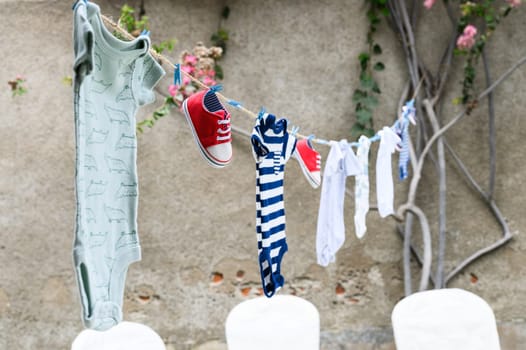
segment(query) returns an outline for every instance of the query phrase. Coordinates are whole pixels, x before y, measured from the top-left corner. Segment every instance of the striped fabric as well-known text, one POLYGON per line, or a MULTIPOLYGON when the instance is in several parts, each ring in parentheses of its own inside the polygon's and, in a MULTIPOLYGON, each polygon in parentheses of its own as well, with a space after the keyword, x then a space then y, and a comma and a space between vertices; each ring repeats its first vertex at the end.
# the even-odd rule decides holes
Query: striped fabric
POLYGON ((399 176, 400 180, 405 180, 408 176, 409 149, 409 123, 416 124, 416 117, 415 115, 416 111, 414 105, 414 99, 407 102, 402 108, 402 113, 401 124, 397 132, 401 139, 401 147, 399 159, 399 176))
POLYGON ((409 149, 409 131, 408 129, 409 123, 407 120, 403 120, 401 130, 401 149, 399 157, 399 177, 401 181, 407 178, 408 174, 409 149))
POLYGON ((224 109, 221 103, 214 92, 210 89, 205 95, 203 101, 205 108, 210 112, 214 112, 219 111, 224 109))
POLYGON ((253 155, 256 161, 256 229, 258 245, 258 257, 264 294, 268 297, 272 297, 283 285, 284 279, 280 272, 280 266, 282 258, 287 249, 285 230, 285 213, 283 197, 283 189, 285 164, 295 150, 296 138, 287 132, 287 123, 285 119, 276 120, 276 116, 266 113, 257 120, 251 136, 253 155))

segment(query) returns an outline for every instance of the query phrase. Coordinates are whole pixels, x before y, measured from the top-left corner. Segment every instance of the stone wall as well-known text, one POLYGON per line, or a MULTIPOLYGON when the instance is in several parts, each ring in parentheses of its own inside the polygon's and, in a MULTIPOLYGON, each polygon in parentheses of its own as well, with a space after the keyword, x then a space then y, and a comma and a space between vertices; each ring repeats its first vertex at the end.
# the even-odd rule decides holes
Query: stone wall
MULTIPOLYGON (((3 33, 0 105, 3 109, 0 140, 0 349, 66 349, 82 327, 79 301, 71 257, 74 221, 74 137, 72 89, 61 80, 72 74, 71 1, 2 0, 0 14, 0 29, 3 33), (5 83, 17 74, 27 76, 28 94, 12 99, 5 83)), ((224 348, 224 322, 229 311, 239 302, 261 294, 255 234, 254 167, 249 140, 235 133, 233 164, 221 170, 210 168, 200 156, 185 119, 176 111, 138 137, 138 165, 140 181, 139 230, 143 259, 129 268, 124 307, 125 319, 147 324, 159 333, 171 349, 220 348, 224 348)), ((352 93, 357 85, 357 56, 364 47, 366 24, 361 1, 199 1, 176 1, 144 1, 154 42, 177 37, 174 62, 179 52, 209 38, 218 25, 220 10, 228 3, 232 15, 224 24, 232 33, 222 65, 225 72, 224 93, 256 112, 261 106, 301 127, 301 133, 337 140, 348 137, 353 118, 352 93)), ((337 262, 324 269, 316 264, 315 235, 320 192, 309 187, 297 163, 291 160, 286 167, 285 194, 288 251, 281 266, 287 283, 281 293, 297 295, 312 301, 321 313, 322 349, 394 349, 389 316, 395 303, 403 297, 402 246, 392 219, 381 219, 375 210, 368 215, 368 234, 360 241, 354 235, 352 198, 345 199, 346 243, 337 255, 337 262)), ((469 289, 487 300, 497 314, 503 350, 526 347, 525 250, 523 203, 526 192, 522 184, 526 168, 526 157, 521 150, 526 130, 523 120, 526 107, 523 90, 526 68, 521 68, 496 91, 498 166, 496 198, 516 237, 510 244, 468 267, 449 286, 469 289)), ((463 181, 455 167, 448 163, 448 269, 469 253, 499 238, 499 229, 489 213, 463 181)), ((487 118, 485 102, 447 135, 476 177, 487 184, 487 118)), ((407 70, 394 37, 386 29, 378 34, 387 68, 379 77, 383 94, 375 119, 376 129, 392 122, 407 70)), ((500 26, 488 46, 495 78, 524 54, 526 17, 523 7, 500 26)), ((421 15, 417 48, 431 67, 436 67, 438 53, 447 40, 448 23, 439 7, 421 15)), ((419 198, 436 232, 436 187, 432 167, 428 167, 419 198)), ((447 121, 459 109, 449 102, 458 94, 458 78, 451 83, 444 108, 447 121)), ((99 1, 103 13, 117 17, 123 1, 99 1)), ((250 132, 253 121, 233 109, 232 123, 250 132)), ((396 183, 396 204, 402 203, 407 183, 396 183)), ((145 118, 154 106, 140 110, 138 119, 145 118)), ((374 144, 370 163, 374 164, 377 148, 374 144)), ((329 148, 316 146, 324 158, 329 148)), ((163 90, 170 82, 169 76, 160 84, 163 90)), ((375 194, 372 180, 371 199, 375 194)), ((454 61, 461 68, 461 58, 454 61)))

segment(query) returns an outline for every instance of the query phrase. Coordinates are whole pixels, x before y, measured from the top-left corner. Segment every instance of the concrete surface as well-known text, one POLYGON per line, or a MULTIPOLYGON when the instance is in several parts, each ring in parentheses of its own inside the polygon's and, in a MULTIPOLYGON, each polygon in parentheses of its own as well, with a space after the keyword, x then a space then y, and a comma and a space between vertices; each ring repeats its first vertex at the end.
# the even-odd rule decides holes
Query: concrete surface
MULTIPOLYGON (((74 154, 72 89, 61 81, 72 73, 71 1, 3 1, 0 8, 2 67, 0 71, 2 117, 0 135, 0 349, 67 349, 81 329, 80 308, 71 259, 74 217, 74 154), (28 94, 12 99, 6 83, 18 74, 27 76, 28 94)), ((254 165, 248 140, 234 134, 234 160, 229 167, 219 170, 211 168, 201 159, 185 120, 176 111, 139 137, 138 165, 140 180, 139 231, 144 260, 131 266, 127 279, 124 311, 126 320, 144 323, 159 332, 169 349, 224 349, 224 322, 230 308, 259 292, 254 210, 254 165), (214 273, 224 276, 220 284, 210 283, 214 273)), ((224 62, 224 93, 255 112, 261 106, 301 127, 301 133, 333 139, 348 138, 353 121, 351 95, 357 83, 357 56, 364 46, 365 24, 361 1, 199 1, 151 1, 145 1, 154 41, 175 37, 179 40, 172 58, 198 41, 206 42, 217 26, 220 8, 228 2, 232 12, 225 25, 232 33, 224 62)), ((375 211, 368 215, 368 233, 361 242, 353 236, 353 200, 346 198, 347 239, 334 264, 325 269, 316 264, 315 237, 319 192, 310 188, 295 161, 287 164, 285 194, 288 251, 281 266, 287 282, 282 293, 293 293, 314 303, 320 312, 322 349, 394 349, 390 321, 391 309, 403 295, 401 256, 401 242, 394 232, 394 220, 381 220, 375 211)), ((526 160, 522 147, 526 134, 524 86, 526 71, 524 66, 496 91, 498 170, 496 199, 516 236, 512 243, 465 269, 449 286, 471 290, 485 299, 495 309, 503 350, 526 348, 525 216, 524 211, 526 160), (471 272, 479 278, 476 283, 471 282, 471 272)), ((448 268, 473 251, 500 237, 498 227, 452 166, 448 167, 448 268)), ((488 183, 485 104, 447 135, 477 178, 488 183)), ((380 74, 382 101, 375 118, 376 129, 392 122, 407 69, 388 30, 379 32, 387 70, 380 74)), ((488 46, 495 78, 525 53, 526 8, 522 8, 500 26, 488 46)), ((419 27, 418 49, 430 65, 447 37, 435 28, 450 27, 438 12, 424 12, 419 27)), ((430 166, 418 197, 436 231, 436 186, 430 166)), ((445 107, 447 121, 458 108, 448 103, 458 95, 459 79, 451 81, 445 107)), ((123 1, 99 1, 104 13, 116 17, 123 1)), ((253 121, 233 110, 233 123, 250 131, 253 121)), ((396 203, 401 204, 407 183, 396 183, 396 203)), ((153 106, 139 111, 138 120, 146 117, 153 106)), ((329 149, 317 146, 325 159, 329 149)), ((373 163, 377 145, 373 146, 373 163)))

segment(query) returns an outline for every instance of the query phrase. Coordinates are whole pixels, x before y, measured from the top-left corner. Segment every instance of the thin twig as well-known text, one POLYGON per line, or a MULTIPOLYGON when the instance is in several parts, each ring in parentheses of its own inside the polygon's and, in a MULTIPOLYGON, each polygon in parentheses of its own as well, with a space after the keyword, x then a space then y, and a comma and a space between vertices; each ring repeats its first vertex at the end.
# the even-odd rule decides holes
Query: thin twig
POLYGON ((433 99, 432 104, 434 105, 442 95, 443 92, 448 79, 449 74, 451 70, 451 62, 453 57, 454 49, 456 42, 456 28, 452 34, 448 46, 445 51, 444 55, 440 63, 439 69, 437 73, 436 82, 437 80, 438 87, 435 93, 435 97, 433 99))
POLYGON ((470 184, 473 188, 475 190, 480 194, 483 199, 488 200, 487 195, 478 183, 473 177, 469 171, 460 158, 447 141, 444 136, 443 141, 447 151, 450 153, 454 160, 466 179, 468 180, 468 184, 470 184))

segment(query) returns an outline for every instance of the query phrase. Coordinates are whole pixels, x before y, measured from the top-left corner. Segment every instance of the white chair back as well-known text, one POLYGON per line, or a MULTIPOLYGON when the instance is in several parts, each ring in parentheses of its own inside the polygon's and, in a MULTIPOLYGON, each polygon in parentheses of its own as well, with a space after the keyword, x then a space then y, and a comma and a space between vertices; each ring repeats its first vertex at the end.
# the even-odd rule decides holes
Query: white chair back
POLYGON ((166 350, 164 343, 158 334, 150 328, 142 324, 130 322, 122 322, 104 332, 87 329, 83 330, 76 338, 72 344, 71 350, 166 350))
POLYGON ((319 319, 319 314, 315 306, 306 300, 295 296, 287 295, 277 295, 270 298, 260 297, 242 302, 232 309, 226 320, 226 337, 229 350, 266 350, 271 349, 276 350, 287 349, 319 350, 319 334, 320 330, 319 319))
POLYGON ((395 307, 392 313, 392 322, 396 346, 397 350, 500 350, 499 338, 494 314, 491 308, 483 299, 472 293, 461 289, 440 289, 415 293, 401 300, 395 307))

